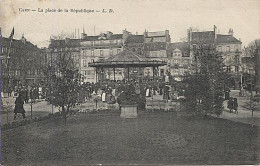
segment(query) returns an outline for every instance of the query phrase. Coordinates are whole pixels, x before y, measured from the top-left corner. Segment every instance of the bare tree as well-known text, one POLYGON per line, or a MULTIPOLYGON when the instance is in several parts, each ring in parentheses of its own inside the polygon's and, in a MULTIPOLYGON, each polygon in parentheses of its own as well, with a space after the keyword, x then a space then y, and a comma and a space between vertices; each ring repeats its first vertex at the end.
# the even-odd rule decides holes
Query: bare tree
POLYGON ((246 55, 252 58, 252 60, 254 63, 252 64, 255 71, 256 84, 257 90, 258 92, 260 89, 260 39, 257 39, 253 41, 249 43, 249 44, 245 49, 245 51, 246 55))
POLYGON ((78 101, 78 96, 80 88, 80 84, 81 76, 78 69, 76 68, 70 55, 68 52, 60 52, 59 56, 55 58, 55 60, 50 61, 46 68, 45 73, 47 81, 46 82, 46 97, 49 102, 54 105, 57 106, 61 107, 61 114, 64 119, 65 125, 67 122, 67 118, 70 113, 72 107, 75 106, 78 101))

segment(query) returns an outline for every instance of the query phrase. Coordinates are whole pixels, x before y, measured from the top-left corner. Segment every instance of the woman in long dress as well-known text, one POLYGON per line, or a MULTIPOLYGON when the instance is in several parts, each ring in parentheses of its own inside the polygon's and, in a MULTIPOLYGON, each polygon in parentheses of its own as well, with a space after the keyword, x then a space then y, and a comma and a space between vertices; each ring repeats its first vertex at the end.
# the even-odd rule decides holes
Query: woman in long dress
POLYGON ((21 113, 24 119, 25 117, 25 111, 23 106, 24 104, 24 102, 21 94, 19 94, 15 101, 14 116, 14 121, 16 119, 17 113, 21 113))

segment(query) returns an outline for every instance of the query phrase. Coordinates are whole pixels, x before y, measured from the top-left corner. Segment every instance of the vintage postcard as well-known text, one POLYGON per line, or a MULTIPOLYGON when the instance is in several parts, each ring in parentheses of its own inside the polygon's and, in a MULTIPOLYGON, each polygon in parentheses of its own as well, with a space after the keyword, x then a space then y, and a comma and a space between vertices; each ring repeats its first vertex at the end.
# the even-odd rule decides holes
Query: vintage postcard
POLYGON ((176 165, 260 165, 260 16, 260 0, 250 0, 124 0, 1 0, 0 5, 0 77, 1 101, 0 108, 1 138, 0 165, 7 166, 22 165, 176 165))

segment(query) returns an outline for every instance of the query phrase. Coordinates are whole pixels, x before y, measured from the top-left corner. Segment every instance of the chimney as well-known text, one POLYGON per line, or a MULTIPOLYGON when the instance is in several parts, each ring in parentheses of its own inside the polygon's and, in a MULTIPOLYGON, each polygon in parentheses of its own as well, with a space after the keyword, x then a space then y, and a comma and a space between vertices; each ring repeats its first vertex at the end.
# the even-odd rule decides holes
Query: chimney
POLYGON ((110 39, 113 33, 109 31, 108 30, 106 35, 108 36, 106 36, 108 40, 109 39, 110 39))
POLYGON ((217 28, 215 24, 214 26, 214 30, 215 40, 217 37, 217 28))
POLYGON ((228 34, 229 35, 233 36, 233 33, 234 35, 233 29, 230 28, 228 34))
POLYGON ((191 26, 188 30, 187 28, 187 35, 188 43, 190 43, 192 39, 192 30, 191 26))
POLYGON ((127 29, 123 30, 123 43, 125 43, 125 42, 128 37, 129 35, 130 37, 130 33, 127 31, 125 30, 127 29))
POLYGON ((148 37, 148 32, 145 28, 144 37, 148 37))
POLYGON ((25 45, 26 41, 26 37, 25 39, 24 34, 22 34, 21 42, 22 41, 25 45))
POLYGON ((81 34, 81 39, 85 39, 87 35, 88 34, 82 33, 81 34))

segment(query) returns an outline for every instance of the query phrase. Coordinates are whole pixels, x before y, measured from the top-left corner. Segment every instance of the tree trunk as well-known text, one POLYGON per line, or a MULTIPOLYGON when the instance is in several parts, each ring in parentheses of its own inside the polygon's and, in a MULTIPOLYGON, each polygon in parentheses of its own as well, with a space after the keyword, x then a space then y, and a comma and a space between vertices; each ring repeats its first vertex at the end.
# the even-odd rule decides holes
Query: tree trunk
POLYGON ((66 107, 62 106, 62 116, 64 120, 65 126, 67 122, 67 117, 65 108, 66 107))

